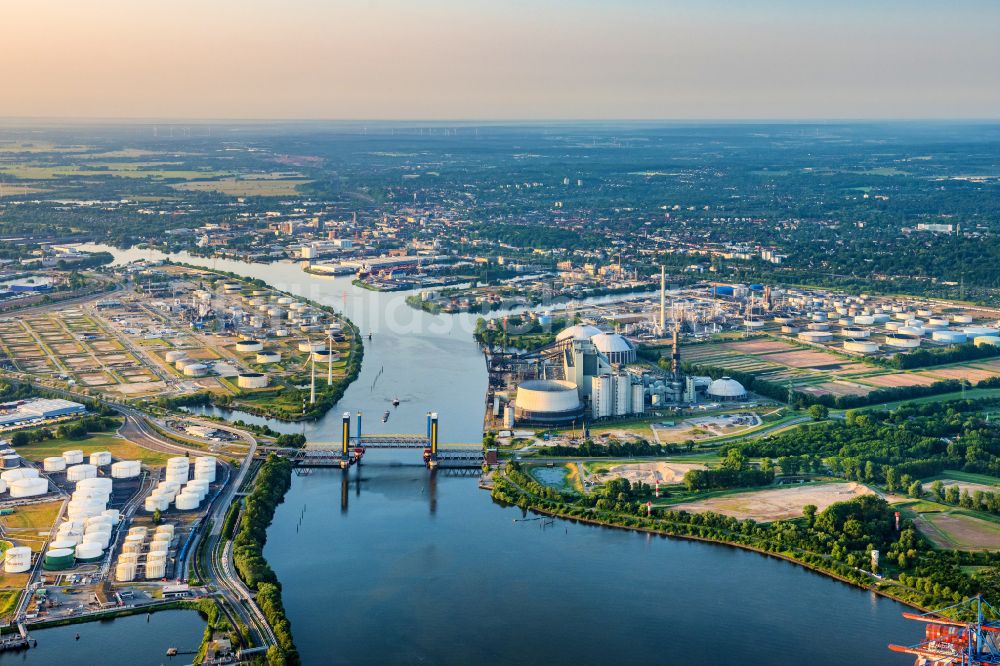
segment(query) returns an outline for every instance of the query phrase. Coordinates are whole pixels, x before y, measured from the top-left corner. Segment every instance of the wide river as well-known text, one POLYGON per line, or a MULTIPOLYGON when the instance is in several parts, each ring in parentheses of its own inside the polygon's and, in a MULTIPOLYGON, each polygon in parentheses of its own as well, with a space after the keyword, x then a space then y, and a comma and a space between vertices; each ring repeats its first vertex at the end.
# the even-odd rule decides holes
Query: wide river
MULTIPOLYGON (((295 639, 305 663, 606 663, 611 662, 701 664, 911 664, 913 659, 886 651, 887 642, 916 643, 923 628, 900 618, 903 606, 776 559, 732 548, 581 525, 565 521, 522 520, 521 511, 496 505, 474 479, 432 474, 419 465, 419 452, 369 452, 363 465, 348 472, 324 470, 297 476, 269 531, 265 554, 278 574, 295 639)), ((434 316, 406 307, 402 293, 377 293, 353 287, 349 278, 314 278, 292 264, 251 264, 179 255, 176 259, 253 277, 344 311, 367 336, 363 370, 336 409, 304 430, 311 440, 336 441, 341 411, 364 411, 364 432, 423 432, 427 410, 439 412, 443 442, 479 442, 487 378, 483 357, 471 337, 475 315, 434 316), (394 411, 388 401, 396 395, 404 402, 394 411), (382 425, 381 413, 392 410, 390 421, 382 425)), ((154 251, 113 251, 118 262, 165 256, 154 251)), ((125 623, 116 641, 130 641, 125 623)), ((109 655, 105 663, 135 663, 109 655)), ((37 632, 41 644, 48 632, 37 632)))

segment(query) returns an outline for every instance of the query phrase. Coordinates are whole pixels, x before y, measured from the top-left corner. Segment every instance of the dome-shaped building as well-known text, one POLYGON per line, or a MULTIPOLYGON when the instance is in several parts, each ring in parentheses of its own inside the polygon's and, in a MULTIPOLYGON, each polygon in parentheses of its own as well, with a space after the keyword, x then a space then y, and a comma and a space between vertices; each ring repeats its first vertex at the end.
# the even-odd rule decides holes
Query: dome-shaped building
POLYGON ((622 335, 614 333, 599 333, 590 338, 590 340, 597 350, 604 354, 612 364, 627 364, 636 362, 636 350, 634 345, 622 335))
POLYGON ((712 399, 722 401, 737 401, 746 399, 748 393, 741 383, 728 377, 722 377, 722 378, 712 381, 705 393, 712 399))
POLYGON ((588 340, 597 335, 601 334, 601 330, 592 325, 586 324, 576 324, 565 329, 556 335, 556 342, 560 342, 568 340, 588 340))

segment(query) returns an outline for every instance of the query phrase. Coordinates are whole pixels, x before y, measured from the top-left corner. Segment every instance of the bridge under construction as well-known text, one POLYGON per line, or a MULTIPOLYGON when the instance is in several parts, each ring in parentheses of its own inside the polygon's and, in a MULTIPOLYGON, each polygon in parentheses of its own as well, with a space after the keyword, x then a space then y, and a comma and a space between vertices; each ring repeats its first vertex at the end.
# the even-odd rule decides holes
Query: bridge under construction
POLYGON ((413 449, 422 450, 424 463, 430 468, 480 468, 485 461, 481 446, 449 446, 444 448, 439 445, 439 422, 437 413, 428 412, 426 434, 362 434, 362 414, 359 410, 355 415, 357 434, 352 435, 351 430, 352 413, 344 412, 342 416, 342 438, 340 443, 313 442, 300 449, 286 449, 282 452, 298 467, 338 467, 345 469, 360 462, 367 449, 413 449))

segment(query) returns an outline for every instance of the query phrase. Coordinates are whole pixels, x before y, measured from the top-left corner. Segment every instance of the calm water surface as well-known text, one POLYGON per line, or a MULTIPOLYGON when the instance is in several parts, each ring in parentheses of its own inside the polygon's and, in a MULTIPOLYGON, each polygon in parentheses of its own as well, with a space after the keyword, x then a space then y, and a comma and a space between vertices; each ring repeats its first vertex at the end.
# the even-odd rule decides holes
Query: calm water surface
MULTIPOLYGON (((905 607, 775 559, 734 549, 555 521, 524 520, 520 510, 497 506, 472 478, 453 478, 418 467, 419 452, 370 451, 361 467, 350 471, 320 470, 298 477, 276 515, 265 553, 278 575, 296 641, 306 663, 603 663, 618 661, 699 664, 911 664, 913 659, 887 652, 887 642, 916 642, 922 628, 899 617, 905 607)), ((327 417, 304 428, 311 440, 337 441, 340 411, 364 411, 364 432, 423 432, 425 411, 439 411, 444 442, 476 442, 480 440, 486 381, 485 361, 470 336, 476 316, 434 317, 407 307, 401 293, 383 294, 351 287, 349 278, 315 278, 291 264, 259 265, 181 256, 181 260, 261 278, 277 287, 339 308, 374 338, 367 343, 361 376, 327 417), (404 401, 384 425, 380 417, 394 395, 404 401)), ((121 261, 163 255, 153 252, 112 250, 121 261)))

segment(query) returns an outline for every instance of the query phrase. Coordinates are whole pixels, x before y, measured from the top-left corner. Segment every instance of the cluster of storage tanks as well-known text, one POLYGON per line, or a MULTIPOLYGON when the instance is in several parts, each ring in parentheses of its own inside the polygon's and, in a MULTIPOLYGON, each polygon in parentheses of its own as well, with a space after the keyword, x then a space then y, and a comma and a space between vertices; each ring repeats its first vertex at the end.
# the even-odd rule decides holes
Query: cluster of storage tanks
POLYGON ((150 536, 149 527, 137 526, 131 528, 125 537, 115 570, 115 579, 120 582, 128 582, 136 579, 141 557, 144 567, 144 574, 146 579, 156 579, 165 577, 168 553, 175 535, 174 524, 163 524, 156 527, 150 536), (147 537, 151 537, 147 543, 147 537))
POLYGON ((179 510, 196 510, 207 496, 210 484, 216 480, 216 458, 209 456, 195 457, 193 476, 191 472, 190 458, 184 457, 176 457, 168 459, 164 479, 145 500, 144 505, 145 510, 150 512, 167 510, 172 503, 179 510))
POLYGON ((186 354, 183 350, 171 350, 166 353, 165 359, 168 363, 172 363, 177 370, 190 377, 201 377, 207 375, 209 369, 208 365, 195 359, 188 358, 186 354))
POLYGON ((803 295, 786 297, 786 303, 803 308, 806 312, 804 325, 789 315, 775 316, 774 322, 780 324, 782 334, 793 335, 805 342, 817 344, 830 343, 837 337, 843 338, 843 349, 852 353, 870 354, 880 352, 880 344, 871 338, 874 331, 884 334, 882 344, 891 349, 904 351, 919 348, 924 338, 943 344, 957 344, 972 341, 978 345, 993 344, 1000 346, 1000 329, 992 326, 971 325, 973 321, 970 316, 959 314, 948 316, 925 308, 911 309, 902 305, 867 305, 867 296, 832 299, 803 295), (834 324, 841 327, 839 331, 833 329, 834 324))
POLYGON ((34 468, 20 467, 21 468, 8 469, 0 473, 0 492, 9 492, 10 498, 15 499, 37 496, 47 494, 49 487, 48 480, 40 477, 38 470, 34 468))

